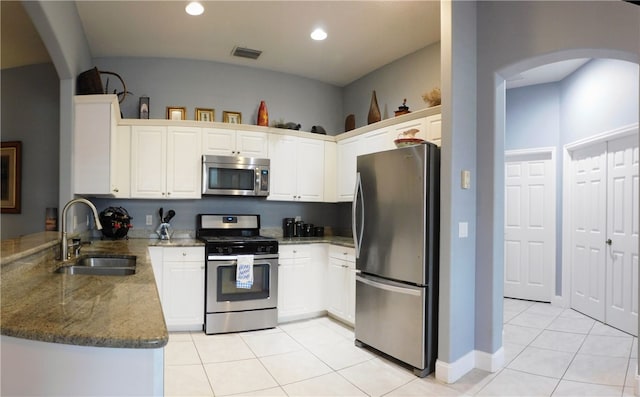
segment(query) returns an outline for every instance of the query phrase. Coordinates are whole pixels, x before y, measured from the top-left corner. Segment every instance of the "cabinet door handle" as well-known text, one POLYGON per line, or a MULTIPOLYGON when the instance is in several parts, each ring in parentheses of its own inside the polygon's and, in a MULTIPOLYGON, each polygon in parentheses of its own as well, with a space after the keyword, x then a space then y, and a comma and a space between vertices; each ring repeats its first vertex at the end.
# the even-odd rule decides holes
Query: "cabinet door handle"
POLYGON ((118 188, 114 188, 113 191, 117 193, 118 191, 119 193, 119 189, 118 188))

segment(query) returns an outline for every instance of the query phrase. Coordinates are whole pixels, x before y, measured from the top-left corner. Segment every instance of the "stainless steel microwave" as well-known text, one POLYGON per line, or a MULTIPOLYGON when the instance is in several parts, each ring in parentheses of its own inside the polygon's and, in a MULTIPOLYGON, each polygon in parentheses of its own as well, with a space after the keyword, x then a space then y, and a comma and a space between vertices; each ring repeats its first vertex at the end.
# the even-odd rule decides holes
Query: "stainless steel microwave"
POLYGON ((202 164, 203 164, 202 175, 202 195, 229 195, 252 196, 268 196, 269 192, 270 164, 270 159, 233 156, 223 156, 203 155, 202 164))

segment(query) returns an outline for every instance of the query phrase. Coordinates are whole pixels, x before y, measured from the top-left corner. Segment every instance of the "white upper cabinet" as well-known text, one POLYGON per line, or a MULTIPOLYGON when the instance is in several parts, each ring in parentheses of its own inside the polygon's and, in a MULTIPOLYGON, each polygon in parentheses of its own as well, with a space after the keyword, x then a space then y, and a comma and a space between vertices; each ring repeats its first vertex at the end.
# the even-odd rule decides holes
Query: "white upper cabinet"
POLYGON ((356 175, 356 163, 359 150, 359 145, 360 137, 358 136, 337 142, 337 191, 338 201, 352 201, 355 187, 356 175))
POLYGON ((268 133, 252 131, 232 130, 216 128, 204 128, 202 134, 203 154, 210 155, 234 155, 246 157, 257 157, 264 158, 268 157, 268 133))
POLYGON ((119 109, 116 95, 86 95, 74 97, 75 113, 73 143, 73 190, 75 194, 96 195, 107 195, 120 198, 127 198, 129 193, 128 165, 129 145, 127 130, 118 131, 119 109))
POLYGON ((436 144, 437 146, 441 146, 441 114, 438 114, 426 117, 426 137, 425 139, 436 144))
POLYGON ((269 134, 269 156, 271 160, 270 171, 270 189, 269 200, 293 201, 324 201, 324 163, 325 159, 324 148, 324 141, 320 140, 277 134, 269 134))
POLYGON ((133 126, 131 134, 131 198, 170 198, 175 199, 200 198, 201 148, 201 129, 192 127, 133 126))

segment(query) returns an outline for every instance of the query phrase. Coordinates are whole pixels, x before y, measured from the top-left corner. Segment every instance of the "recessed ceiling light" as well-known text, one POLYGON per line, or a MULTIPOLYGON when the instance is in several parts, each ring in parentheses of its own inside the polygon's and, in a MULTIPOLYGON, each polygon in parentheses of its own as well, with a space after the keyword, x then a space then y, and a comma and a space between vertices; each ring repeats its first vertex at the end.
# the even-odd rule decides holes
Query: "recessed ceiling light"
POLYGON ((327 37, 327 33, 321 28, 316 28, 310 35, 310 37, 314 40, 318 41, 325 40, 327 37))
POLYGON ((204 10, 204 7, 198 2, 196 1, 192 1, 194 2, 190 2, 185 8, 185 11, 190 15, 197 16, 203 14, 204 10))

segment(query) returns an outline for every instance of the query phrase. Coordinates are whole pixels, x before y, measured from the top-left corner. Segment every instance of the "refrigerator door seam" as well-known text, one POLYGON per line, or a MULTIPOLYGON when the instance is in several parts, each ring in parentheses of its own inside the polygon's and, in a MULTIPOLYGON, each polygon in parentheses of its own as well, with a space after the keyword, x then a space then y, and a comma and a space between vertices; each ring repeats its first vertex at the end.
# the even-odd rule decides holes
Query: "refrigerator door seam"
POLYGON ((356 274, 356 280, 369 285, 373 287, 378 288, 392 292, 395 292, 408 295, 419 296, 421 295, 422 291, 415 289, 408 288, 404 287, 400 287, 374 281, 363 277, 356 274))
POLYGON ((357 258, 359 258, 364 228, 364 198, 362 192, 362 185, 361 176, 359 172, 356 175, 356 184, 354 194, 354 200, 352 206, 352 232, 354 240, 355 256, 357 258), (356 221, 357 215, 357 205, 358 197, 360 197, 361 205, 360 204, 361 212, 361 218, 360 233, 358 236, 357 229, 357 225, 356 221))

